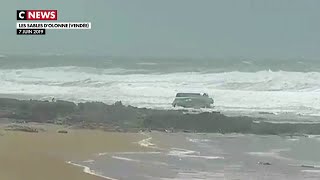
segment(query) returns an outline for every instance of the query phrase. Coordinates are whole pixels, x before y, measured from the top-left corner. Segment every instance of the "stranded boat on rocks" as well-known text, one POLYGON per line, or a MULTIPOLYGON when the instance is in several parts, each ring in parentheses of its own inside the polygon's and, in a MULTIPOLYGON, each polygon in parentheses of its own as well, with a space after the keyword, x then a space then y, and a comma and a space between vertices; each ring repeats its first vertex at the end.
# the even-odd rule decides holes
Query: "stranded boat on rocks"
POLYGON ((188 108, 208 108, 213 106, 214 101, 213 99, 209 97, 207 93, 177 93, 172 105, 174 107, 178 106, 188 108))

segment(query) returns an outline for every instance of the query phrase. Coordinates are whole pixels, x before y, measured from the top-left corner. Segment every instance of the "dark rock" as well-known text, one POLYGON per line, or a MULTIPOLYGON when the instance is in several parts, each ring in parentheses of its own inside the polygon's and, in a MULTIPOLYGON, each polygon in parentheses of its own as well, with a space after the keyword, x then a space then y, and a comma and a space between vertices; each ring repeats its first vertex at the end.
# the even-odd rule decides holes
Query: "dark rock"
POLYGON ((259 165, 271 165, 271 163, 267 162, 258 162, 259 165))
POLYGON ((65 134, 69 132, 66 130, 59 130, 58 133, 64 133, 65 134))
POLYGON ((39 131, 38 129, 27 126, 14 125, 10 125, 6 127, 5 130, 10 131, 20 131, 25 132, 38 133, 39 131))
POLYGON ((316 123, 312 124, 308 123, 295 124, 285 123, 280 124, 276 123, 267 122, 262 118, 255 118, 243 116, 231 117, 215 112, 191 113, 184 110, 157 110, 145 108, 139 108, 131 106, 124 106, 120 100, 112 105, 108 105, 101 102, 88 102, 76 104, 71 102, 58 100, 54 102, 31 100, 19 100, 4 98, 0 98, 0 117, 4 116, 6 118, 21 120, 27 122, 35 121, 36 122, 48 122, 76 126, 79 128, 94 129, 100 129, 110 131, 135 131, 138 129, 151 129, 166 132, 171 129, 175 132, 193 132, 232 133, 272 134, 280 135, 283 134, 320 134, 320 123, 316 123))

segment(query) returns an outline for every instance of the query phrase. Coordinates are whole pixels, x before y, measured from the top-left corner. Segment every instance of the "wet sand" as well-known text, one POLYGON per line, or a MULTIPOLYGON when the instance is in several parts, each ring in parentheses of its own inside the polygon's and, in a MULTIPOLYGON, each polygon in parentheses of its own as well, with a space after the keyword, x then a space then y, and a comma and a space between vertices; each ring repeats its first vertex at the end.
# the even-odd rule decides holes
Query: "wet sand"
POLYGON ((0 179, 9 180, 58 180, 56 179, 65 180, 97 180, 102 178, 84 173, 81 168, 66 163, 66 161, 73 160, 84 160, 90 158, 93 154, 102 152, 125 151, 132 151, 145 150, 135 143, 143 138, 140 134, 120 133, 112 133, 93 130, 68 130, 68 134, 60 134, 56 131, 63 128, 61 126, 45 125, 37 125, 42 126, 48 131, 44 132, 34 133, 11 131, 5 131, 3 127, 0 127, 0 179))

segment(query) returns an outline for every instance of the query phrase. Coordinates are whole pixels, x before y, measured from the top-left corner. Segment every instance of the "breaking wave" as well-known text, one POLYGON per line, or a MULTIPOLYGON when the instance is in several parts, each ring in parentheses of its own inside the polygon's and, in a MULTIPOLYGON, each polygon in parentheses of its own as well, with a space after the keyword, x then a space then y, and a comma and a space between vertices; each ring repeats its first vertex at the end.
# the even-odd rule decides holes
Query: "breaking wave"
POLYGON ((215 99, 215 108, 220 111, 267 112, 272 112, 275 114, 285 112, 292 112, 304 115, 320 115, 320 76, 320 72, 296 72, 276 71, 240 72, 236 71, 217 73, 204 73, 186 72, 163 74, 145 74, 141 72, 145 70, 132 70, 117 68, 107 69, 88 67, 67 66, 63 67, 51 67, 28 69, 0 69, 0 82, 2 85, 0 89, 0 94, 16 94, 28 96, 54 96, 60 99, 75 101, 102 101, 106 103, 111 103, 120 100, 125 104, 140 107, 170 109, 172 100, 177 92, 206 92, 215 99))

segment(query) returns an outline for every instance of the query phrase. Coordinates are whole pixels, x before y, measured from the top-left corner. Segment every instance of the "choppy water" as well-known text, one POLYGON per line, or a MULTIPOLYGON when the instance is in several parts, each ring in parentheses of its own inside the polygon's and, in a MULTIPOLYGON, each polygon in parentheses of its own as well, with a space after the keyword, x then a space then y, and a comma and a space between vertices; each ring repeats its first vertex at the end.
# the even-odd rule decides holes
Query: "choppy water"
MULTIPOLYGON (((54 55, 43 54, 38 56, 24 56, 0 55, 0 94, 16 97, 48 99, 54 96, 58 99, 76 101, 102 101, 106 103, 113 103, 120 100, 125 104, 141 107, 159 108, 170 109, 172 100, 177 92, 206 92, 215 99, 215 109, 237 115, 241 113, 252 114, 263 111, 278 114, 272 119, 276 121, 282 118, 290 122, 303 121, 305 116, 319 116, 320 108, 320 61, 312 60, 266 60, 244 59, 180 59, 130 58, 86 56, 54 55), (303 116, 299 118, 294 117, 288 119, 288 113, 303 116)), ((155 133, 140 142, 140 145, 151 147, 152 152, 146 153, 137 152, 113 153, 101 153, 83 162, 73 161, 69 163, 83 167, 85 172, 115 179, 133 180, 154 179, 299 179, 320 179, 320 161, 318 152, 320 152, 320 141, 318 136, 299 137, 259 136, 254 135, 184 134, 168 134, 155 133), (263 165, 258 162, 268 162, 272 165, 263 165)))
POLYGON ((146 153, 138 152, 125 152, 103 153, 96 155, 92 159, 81 162, 73 162, 85 166, 101 176, 124 180, 162 180, 179 179, 183 180, 192 179, 245 179, 263 179, 267 180, 280 179, 320 179, 320 157, 318 153, 320 149, 320 144, 319 137, 288 137, 247 135, 233 134, 229 135, 211 134, 169 134, 153 133, 150 137, 146 137, 150 142, 151 152, 146 153))
POLYGON ((53 95, 59 99, 75 101, 102 101, 110 104, 120 100, 124 103, 140 107, 161 108, 170 109, 172 100, 177 92, 205 92, 214 97, 216 109, 221 111, 252 112, 262 111, 280 113, 292 113, 302 115, 319 115, 320 109, 320 61, 312 60, 266 60, 244 59, 201 59, 131 58, 87 56, 55 55, 44 54, 36 56, 31 56, 6 55, 0 56, 0 94, 22 95, 28 98, 50 99, 53 95))

